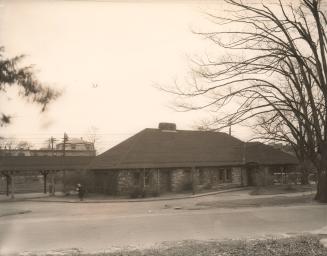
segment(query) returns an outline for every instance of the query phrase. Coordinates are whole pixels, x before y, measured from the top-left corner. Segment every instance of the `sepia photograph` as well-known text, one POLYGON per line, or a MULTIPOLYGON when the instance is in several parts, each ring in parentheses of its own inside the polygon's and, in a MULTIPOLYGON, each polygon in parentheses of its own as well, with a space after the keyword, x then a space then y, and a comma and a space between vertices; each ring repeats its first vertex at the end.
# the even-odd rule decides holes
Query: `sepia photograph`
POLYGON ((327 256, 327 0, 0 0, 0 256, 327 256))

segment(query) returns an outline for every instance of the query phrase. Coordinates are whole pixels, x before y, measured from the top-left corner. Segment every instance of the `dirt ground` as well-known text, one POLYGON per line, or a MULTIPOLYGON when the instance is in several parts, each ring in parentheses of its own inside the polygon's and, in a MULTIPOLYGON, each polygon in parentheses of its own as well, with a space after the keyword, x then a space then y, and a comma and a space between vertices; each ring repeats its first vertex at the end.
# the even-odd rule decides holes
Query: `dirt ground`
MULTIPOLYGON (((240 208, 233 206, 226 209, 223 204, 256 198, 262 201, 268 201, 272 197, 262 196, 253 197, 242 191, 225 194, 179 200, 145 202, 103 203, 75 203, 53 202, 37 202, 33 201, 0 203, 0 244, 0 255, 30 251, 68 250, 74 248, 87 252, 104 251, 125 248, 144 248, 154 246, 163 242, 189 240, 253 238, 267 236, 282 236, 289 234, 326 230, 327 224, 327 205, 320 205, 310 202, 279 206, 253 207, 244 206, 240 208), (202 204, 208 205, 211 207, 192 209, 202 204)), ((301 194, 289 196, 295 198, 301 194)), ((274 201, 284 200, 280 198, 274 201)))

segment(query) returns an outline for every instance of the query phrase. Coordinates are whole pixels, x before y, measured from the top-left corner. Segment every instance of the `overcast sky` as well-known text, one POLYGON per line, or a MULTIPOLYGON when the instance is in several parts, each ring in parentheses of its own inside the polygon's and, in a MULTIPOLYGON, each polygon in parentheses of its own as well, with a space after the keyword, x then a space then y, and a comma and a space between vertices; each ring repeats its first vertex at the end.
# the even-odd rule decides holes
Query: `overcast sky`
MULTIPOLYGON (((147 127, 155 128, 160 121, 177 123, 178 129, 192 129, 195 123, 206 117, 204 112, 178 113, 168 107, 174 99, 155 88, 154 84, 171 85, 176 78, 181 81, 187 77, 189 69, 189 57, 203 54, 209 46, 207 42, 190 31, 194 29, 201 29, 209 24, 203 12, 209 8, 224 11, 225 6, 222 1, 141 1, 137 3, 130 1, 24 1, 8 0, 1 3, 1 19, 0 42, 5 48, 8 55, 26 54, 25 64, 33 64, 41 81, 56 88, 63 90, 63 94, 57 101, 50 105, 48 111, 40 116, 40 109, 17 98, 12 90, 1 96, 1 109, 14 116, 13 122, 8 128, 2 128, 2 134, 33 142, 36 148, 42 146, 43 141, 52 135, 60 139, 66 131, 70 137, 85 137, 91 127, 96 127, 100 139, 99 146, 100 152, 147 127)), ((233 130, 233 135, 247 140, 251 135, 244 130, 238 128, 233 130)))

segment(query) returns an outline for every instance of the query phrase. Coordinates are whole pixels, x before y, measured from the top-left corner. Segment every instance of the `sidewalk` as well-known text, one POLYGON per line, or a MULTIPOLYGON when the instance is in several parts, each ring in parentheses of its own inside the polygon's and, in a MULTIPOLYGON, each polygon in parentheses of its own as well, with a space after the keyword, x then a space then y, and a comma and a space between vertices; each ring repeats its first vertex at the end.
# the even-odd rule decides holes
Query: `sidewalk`
POLYGON ((49 198, 50 196, 49 194, 39 193, 16 193, 14 199, 12 199, 10 195, 8 196, 7 196, 4 194, 0 194, 0 202, 13 201, 20 201, 32 199, 45 198, 49 198))
POLYGON ((76 195, 65 196, 63 193, 59 192, 54 196, 48 194, 38 193, 20 194, 16 194, 14 200, 2 194, 0 196, 0 203, 3 202, 30 201, 37 202, 49 202, 72 203, 112 203, 135 202, 143 202, 162 201, 177 200, 188 199, 213 196, 221 194, 227 194, 220 198, 224 200, 243 199, 268 198, 275 197, 289 197, 305 195, 310 195, 314 193, 313 191, 269 195, 250 195, 249 192, 253 189, 250 187, 238 187, 240 188, 235 188, 223 190, 194 194, 174 194, 164 195, 159 197, 137 198, 135 199, 118 197, 102 195, 90 195, 86 197, 83 201, 80 201, 76 195), (234 192, 239 192, 236 196, 234 192))

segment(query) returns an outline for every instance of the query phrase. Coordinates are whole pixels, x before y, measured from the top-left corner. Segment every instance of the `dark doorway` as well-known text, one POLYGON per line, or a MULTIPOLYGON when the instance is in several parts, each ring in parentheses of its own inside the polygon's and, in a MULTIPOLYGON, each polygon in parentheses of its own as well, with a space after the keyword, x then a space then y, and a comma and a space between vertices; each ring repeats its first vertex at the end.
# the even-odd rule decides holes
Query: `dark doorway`
POLYGON ((255 163, 250 163, 252 164, 248 164, 246 168, 247 180, 248 187, 249 186, 255 186, 256 184, 256 175, 258 167, 259 166, 255 163))
POLYGON ((169 169, 161 169, 160 172, 160 191, 163 192, 171 192, 172 188, 171 187, 172 177, 171 179, 172 173, 173 172, 169 169))
POLYGON ((117 192, 117 184, 118 176, 117 172, 108 170, 108 171, 103 172, 101 171, 95 171, 94 174, 94 187, 92 192, 108 194, 109 195, 115 195, 117 192))

